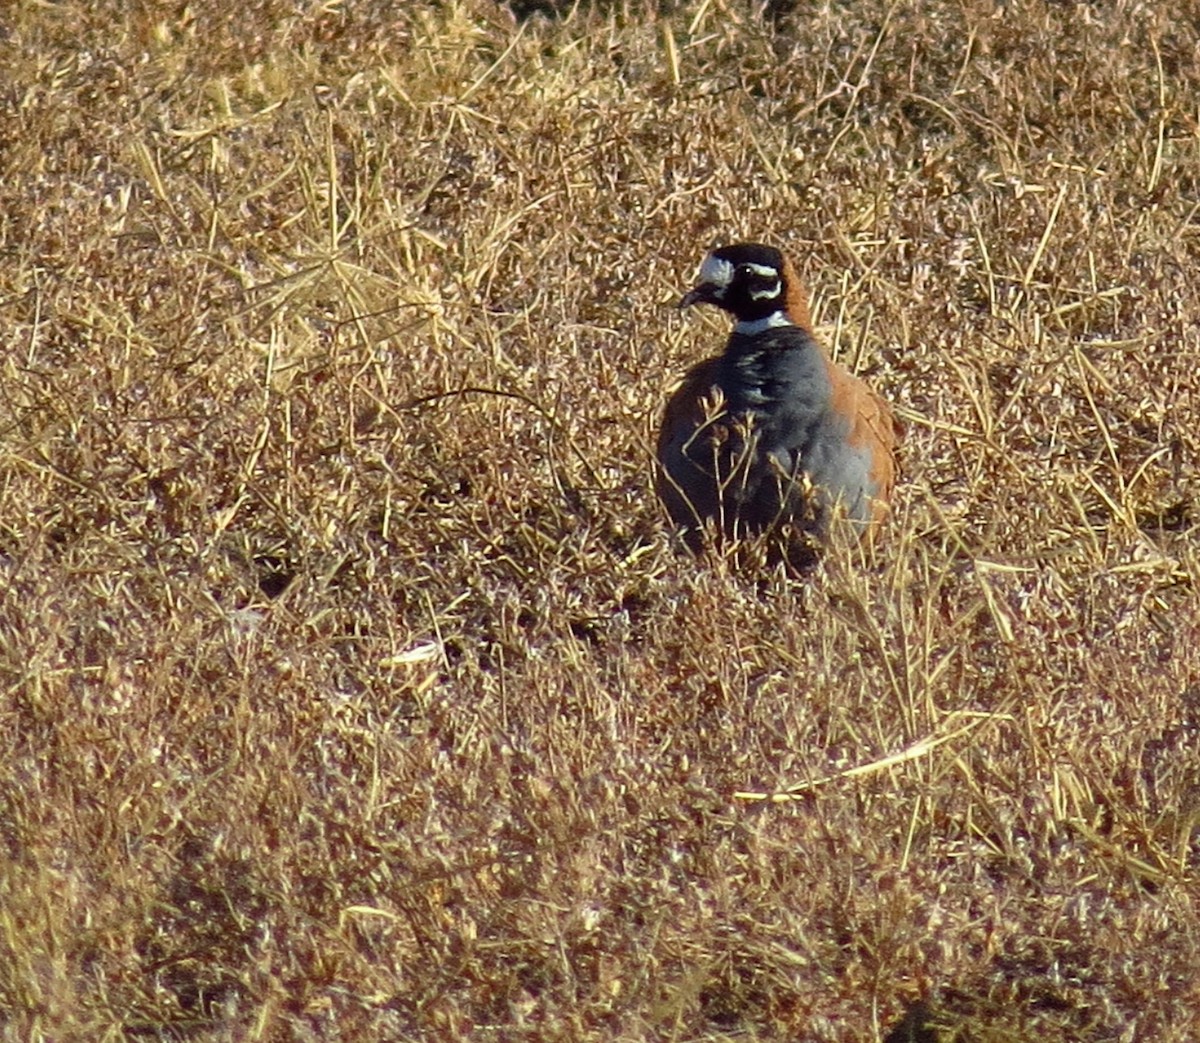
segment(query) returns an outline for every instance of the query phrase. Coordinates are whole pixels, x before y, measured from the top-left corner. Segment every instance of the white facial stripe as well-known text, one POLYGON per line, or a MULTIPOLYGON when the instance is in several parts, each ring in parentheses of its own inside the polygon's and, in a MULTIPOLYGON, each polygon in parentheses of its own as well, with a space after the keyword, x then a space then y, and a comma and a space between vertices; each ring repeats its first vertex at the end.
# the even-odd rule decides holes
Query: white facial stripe
POLYGON ((739 322, 735 325, 734 333, 746 336, 752 336, 772 328, 791 326, 795 325, 785 312, 781 310, 759 319, 739 322))
POLYGON ((751 299, 756 300, 771 299, 779 296, 782 290, 781 281, 777 280, 773 285, 764 289, 750 292, 751 299))
POLYGON ((733 278, 734 272, 734 266, 729 262, 717 257, 710 253, 703 261, 699 275, 699 282, 724 289, 728 288, 733 278))

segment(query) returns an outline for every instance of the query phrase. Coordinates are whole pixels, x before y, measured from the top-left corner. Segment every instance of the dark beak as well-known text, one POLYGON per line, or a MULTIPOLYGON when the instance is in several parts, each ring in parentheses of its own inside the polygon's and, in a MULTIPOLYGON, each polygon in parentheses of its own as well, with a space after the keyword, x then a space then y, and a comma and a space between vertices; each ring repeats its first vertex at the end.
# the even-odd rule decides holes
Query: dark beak
POLYGON ((710 284, 699 284, 683 296, 677 306, 680 310, 699 303, 714 303, 714 287, 710 284))

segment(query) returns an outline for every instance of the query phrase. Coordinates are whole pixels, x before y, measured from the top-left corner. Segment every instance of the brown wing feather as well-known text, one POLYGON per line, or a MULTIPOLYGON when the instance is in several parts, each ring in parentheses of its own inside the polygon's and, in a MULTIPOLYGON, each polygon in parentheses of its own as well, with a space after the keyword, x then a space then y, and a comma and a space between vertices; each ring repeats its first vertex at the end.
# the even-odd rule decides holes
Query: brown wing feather
POLYGON ((886 515, 895 484, 897 472, 896 451, 899 429, 890 405, 862 380, 838 364, 829 362, 833 394, 832 405, 835 410, 850 419, 849 441, 853 446, 867 448, 872 459, 870 478, 876 489, 872 528, 876 527, 886 515))

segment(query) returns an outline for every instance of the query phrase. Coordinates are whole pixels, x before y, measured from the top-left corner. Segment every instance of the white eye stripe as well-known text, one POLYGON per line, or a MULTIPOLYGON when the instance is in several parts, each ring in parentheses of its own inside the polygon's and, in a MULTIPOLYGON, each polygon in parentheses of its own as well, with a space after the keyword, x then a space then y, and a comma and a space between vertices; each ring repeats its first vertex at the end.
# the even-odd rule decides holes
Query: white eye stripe
POLYGON ((756 274, 765 278, 772 278, 778 280, 779 276, 779 271, 773 266, 747 262, 743 266, 756 274))

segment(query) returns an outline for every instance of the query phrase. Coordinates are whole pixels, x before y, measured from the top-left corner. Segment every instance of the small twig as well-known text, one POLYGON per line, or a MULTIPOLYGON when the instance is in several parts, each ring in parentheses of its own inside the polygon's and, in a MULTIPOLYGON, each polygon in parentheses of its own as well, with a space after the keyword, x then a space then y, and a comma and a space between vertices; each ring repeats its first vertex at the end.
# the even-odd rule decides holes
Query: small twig
MULTIPOLYGON (((781 803, 801 799, 811 790, 838 780, 865 776, 925 756, 944 743, 973 731, 984 721, 1001 718, 1011 720, 1011 715, 980 713, 969 715, 977 719, 949 733, 939 736, 929 736, 896 753, 874 761, 830 775, 793 784, 782 790, 773 792, 738 791, 733 794, 735 799, 750 801, 768 801, 772 803, 781 803)), ((961 712, 951 716, 964 716, 961 712)))

